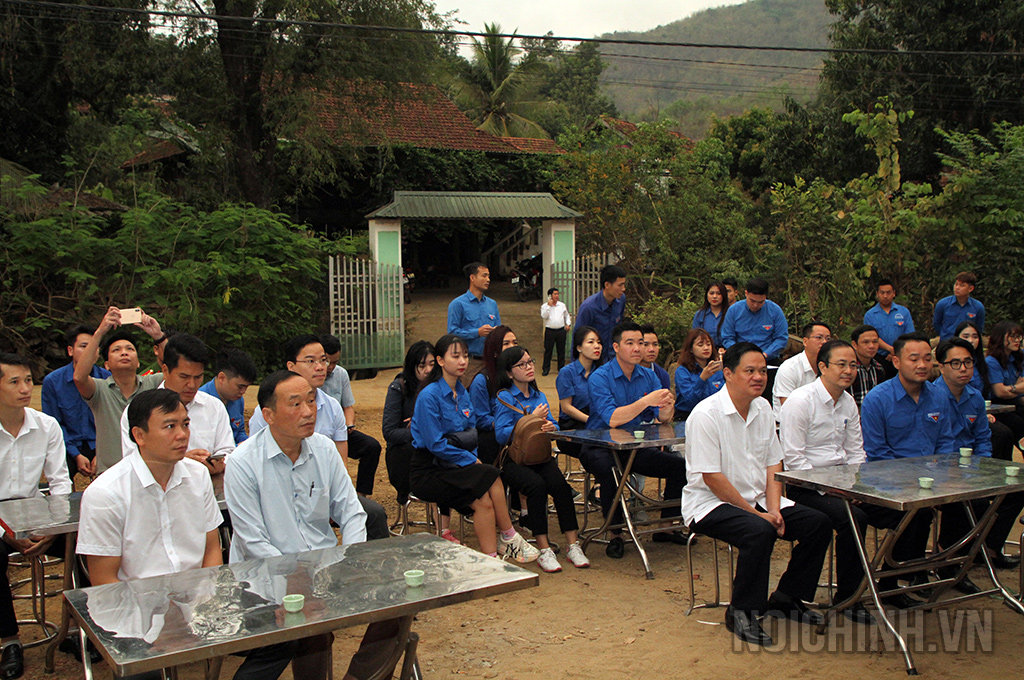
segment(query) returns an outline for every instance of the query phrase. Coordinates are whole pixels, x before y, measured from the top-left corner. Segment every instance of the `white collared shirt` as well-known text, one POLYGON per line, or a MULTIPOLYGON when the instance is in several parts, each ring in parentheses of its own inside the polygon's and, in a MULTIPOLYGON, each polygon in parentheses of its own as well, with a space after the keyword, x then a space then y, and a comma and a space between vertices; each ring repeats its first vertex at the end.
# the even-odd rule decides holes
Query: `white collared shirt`
MULTIPOLYGON (((222 452, 229 454, 234 450, 235 444, 226 408, 220 399, 200 390, 186 407, 188 413, 190 433, 188 448, 208 450, 210 454, 222 452)), ((123 455, 126 457, 139 450, 130 437, 128 424, 127 407, 120 418, 120 425, 123 455)), ((166 388, 162 382, 157 389, 166 388)))
POLYGON ((185 458, 175 465, 165 491, 155 480, 148 466, 139 453, 133 453, 96 478, 88 487, 82 496, 77 550, 78 554, 122 557, 117 579, 128 580, 179 572, 201 567, 205 554, 207 533, 217 528, 222 522, 209 472, 200 462, 185 458))
POLYGON ((31 408, 24 408, 24 422, 16 437, 0 426, 0 500, 19 498, 40 497, 39 482, 44 473, 49 484, 51 495, 68 495, 73 491, 68 471, 63 434, 59 424, 53 417, 31 408))
MULTIPOLYGON (((687 479, 682 496, 682 515, 687 524, 700 520, 723 502, 703 481, 703 473, 722 473, 748 504, 767 509, 766 493, 767 469, 782 461, 782 450, 775 432, 775 425, 770 406, 765 398, 757 397, 750 405, 746 420, 740 416, 729 394, 728 389, 724 389, 698 403, 687 419, 685 451, 687 479)), ((783 496, 780 508, 790 507, 794 503, 783 496)))
POLYGON ((779 422, 779 413, 782 406, 780 398, 788 398, 796 389, 812 383, 817 377, 815 371, 811 366, 804 351, 786 360, 778 369, 773 389, 772 402, 775 420, 779 422))
POLYGON ((786 470, 804 470, 813 468, 862 463, 866 461, 859 414, 854 398, 844 390, 837 401, 833 399, 819 378, 812 383, 794 391, 782 407, 780 415, 780 435, 786 470))
POLYGON ((252 435, 235 450, 225 471, 224 490, 234 532, 230 552, 231 562, 338 546, 338 539, 329 521, 334 520, 341 529, 343 545, 366 541, 366 516, 334 442, 317 432, 302 440, 300 453, 294 464, 281 449, 268 426, 252 435))
POLYGON ((547 302, 543 303, 541 307, 541 315, 545 322, 545 327, 553 329, 563 329, 571 326, 571 319, 565 304, 559 300, 553 307, 547 304, 547 302))

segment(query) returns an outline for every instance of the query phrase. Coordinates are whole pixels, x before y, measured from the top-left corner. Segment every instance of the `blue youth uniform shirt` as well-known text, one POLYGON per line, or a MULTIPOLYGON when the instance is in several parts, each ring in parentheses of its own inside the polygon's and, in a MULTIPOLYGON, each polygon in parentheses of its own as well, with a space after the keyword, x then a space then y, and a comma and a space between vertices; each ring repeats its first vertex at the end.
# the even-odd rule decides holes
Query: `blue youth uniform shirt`
MULTIPOLYGON (((881 340, 890 345, 902 334, 914 332, 915 328, 910 312, 906 307, 893 303, 888 314, 877 304, 866 312, 864 318, 864 323, 875 328, 881 340)), ((877 353, 883 357, 888 355, 888 351, 880 348, 877 353)))
MULTIPOLYGON (((67 455, 72 459, 77 456, 83 443, 94 450, 96 435, 93 414, 88 404, 82 397, 73 383, 73 364, 69 364, 54 371, 44 378, 41 391, 41 404, 43 412, 57 420, 62 429, 67 455)), ((95 379, 100 380, 108 377, 112 374, 105 369, 93 365, 90 375, 95 379)), ((77 467, 69 467, 73 472, 77 467)))
POLYGON ((766 300, 761 308, 756 312, 752 312, 744 299, 729 307, 721 330, 722 346, 728 348, 740 341, 750 342, 756 345, 771 359, 777 358, 786 346, 788 339, 788 323, 781 308, 771 300, 766 300))
POLYGON ((1016 365, 1011 358, 1008 362, 1006 368, 1002 367, 996 358, 990 356, 986 358, 986 364, 989 374, 989 382, 991 385, 1002 384, 1008 387, 1015 384, 1020 378, 1023 372, 1016 365))
POLYGON ((454 396, 451 388, 442 378, 424 387, 418 395, 410 426, 414 446, 428 450, 435 456, 447 464, 461 467, 476 463, 477 459, 475 451, 466 451, 448 442, 445 435, 470 429, 474 426, 473 410, 468 393, 460 382, 456 382, 454 396))
POLYGON ((719 391, 724 385, 724 375, 723 371, 716 372, 705 381, 700 378, 701 370, 694 373, 684 366, 676 368, 675 377, 676 393, 675 410, 689 412, 701 401, 719 391))
MULTIPOLYGON (((653 371, 638 365, 634 367, 631 378, 627 379, 616 358, 592 372, 589 382, 591 401, 591 411, 585 429, 597 430, 610 428, 610 418, 616 408, 634 403, 653 391, 662 389, 658 380, 653 371)), ((659 413, 656 407, 647 407, 630 421, 617 426, 627 430, 645 423, 657 422, 659 413)))
MULTIPOLYGON (((496 408, 494 420, 495 435, 497 443, 501 446, 507 444, 511 438, 515 425, 524 414, 519 411, 508 407, 496 400, 496 408)), ((530 390, 529 396, 524 395, 514 384, 511 388, 499 391, 497 397, 518 409, 522 408, 531 413, 539 406, 548 404, 546 396, 538 390, 530 390)), ((557 426, 549 408, 548 420, 557 426)))
POLYGON ((479 328, 485 325, 496 326, 501 324, 500 316, 496 302, 484 295, 478 300, 472 293, 468 292, 456 298, 448 305, 447 332, 454 334, 466 341, 470 355, 477 357, 482 356, 486 338, 478 333, 479 328))
MULTIPOLYGON (((244 409, 244 397, 228 402, 224 402, 229 418, 234 440, 236 444, 240 444, 248 438, 245 428, 244 409)), ((200 386, 199 390, 220 399, 220 396, 216 389, 214 379, 200 386)))
POLYGON ((908 395, 898 376, 876 386, 865 396, 861 409, 861 417, 865 451, 869 461, 950 453, 956 450, 953 441, 951 417, 948 412, 947 399, 934 383, 924 383, 917 403, 908 395))
POLYGON ((691 328, 695 329, 700 328, 706 331, 711 337, 716 347, 721 347, 721 338, 719 330, 719 322, 722 316, 727 310, 723 308, 717 317, 713 313, 710 308, 697 311, 692 321, 691 328))
MULTIPOLYGON (((556 378, 556 389, 559 400, 571 397, 573 407, 585 412, 589 411, 591 403, 588 376, 585 375, 585 367, 577 360, 569 365, 562 368, 556 378)), ((591 376, 596 368, 592 368, 591 376)))
POLYGON ((479 430, 488 430, 493 429, 495 399, 490 396, 485 375, 481 372, 475 376, 468 391, 475 417, 475 427, 479 430))
POLYGON ((589 326, 595 328, 602 342, 602 360, 607 361, 614 356, 614 349, 612 345, 612 332, 614 328, 622 319, 625 306, 625 295, 624 295, 608 304, 604 297, 603 292, 599 291, 585 300, 578 309, 576 319, 576 327, 589 326))
POLYGON ((937 389, 945 398, 945 404, 950 420, 955 451, 965 447, 972 448, 975 455, 992 456, 991 432, 982 394, 968 384, 964 388, 959 400, 954 397, 944 379, 941 376, 933 382, 937 389))
POLYGON ((956 326, 965 321, 972 321, 978 328, 979 332, 984 332, 985 310, 984 305, 976 299, 969 296, 965 305, 960 305, 955 296, 951 295, 940 300, 935 306, 934 310, 933 325, 942 341, 954 337, 956 326))

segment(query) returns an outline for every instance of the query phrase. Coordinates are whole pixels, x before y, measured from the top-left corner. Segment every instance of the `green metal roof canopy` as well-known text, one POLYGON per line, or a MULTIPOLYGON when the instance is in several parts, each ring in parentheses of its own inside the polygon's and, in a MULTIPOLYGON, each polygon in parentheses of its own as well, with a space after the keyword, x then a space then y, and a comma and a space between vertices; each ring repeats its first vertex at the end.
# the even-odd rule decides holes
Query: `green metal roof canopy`
POLYGON ((570 219, 582 217, 582 214, 561 204, 549 193, 463 192, 396 191, 392 202, 366 215, 367 219, 486 219, 570 219))

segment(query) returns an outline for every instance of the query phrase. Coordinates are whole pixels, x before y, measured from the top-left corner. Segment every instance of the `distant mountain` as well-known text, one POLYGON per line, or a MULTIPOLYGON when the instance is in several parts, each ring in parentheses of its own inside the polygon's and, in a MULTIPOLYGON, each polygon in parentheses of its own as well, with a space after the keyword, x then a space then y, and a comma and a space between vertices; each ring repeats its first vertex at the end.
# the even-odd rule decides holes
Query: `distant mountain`
MULTIPOLYGON (((712 113, 722 117, 741 112, 753 106, 769 106, 779 109, 784 92, 801 101, 808 101, 815 95, 822 61, 822 53, 805 53, 602 44, 602 56, 609 65, 602 83, 623 116, 635 121, 668 118, 681 121, 680 131, 694 137, 704 136, 712 113)), ((828 43, 828 27, 833 20, 822 0, 751 0, 743 4, 704 10, 684 19, 644 32, 618 32, 599 36, 612 39, 713 44, 801 47, 825 47, 828 43)))

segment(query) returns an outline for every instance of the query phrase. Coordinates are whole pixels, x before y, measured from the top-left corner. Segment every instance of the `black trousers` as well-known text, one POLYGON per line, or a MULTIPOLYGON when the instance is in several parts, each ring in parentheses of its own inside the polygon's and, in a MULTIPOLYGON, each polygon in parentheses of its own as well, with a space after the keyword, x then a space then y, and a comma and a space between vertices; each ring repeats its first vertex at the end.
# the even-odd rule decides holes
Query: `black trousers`
POLYGON ((565 328, 554 329, 545 327, 544 334, 544 350, 542 370, 543 375, 549 373, 551 362, 553 348, 557 349, 557 366, 559 370, 564 366, 565 360, 566 332, 565 328))
POLYGON ((385 460, 389 481, 397 494, 397 501, 401 506, 407 501, 409 493, 410 464, 414 448, 410 442, 405 444, 388 445, 385 454, 385 460))
MULTIPOLYGON (((18 635, 18 625, 13 603, 13 596, 8 575, 9 556, 17 551, 6 542, 0 540, 0 638, 12 637, 18 635)), ((64 558, 65 554, 65 536, 59 534, 43 554, 53 557, 64 558)), ((88 587, 89 583, 85 580, 84 575, 79 572, 79 587, 88 587)))
MULTIPOLYGON (((996 512, 996 517, 986 539, 986 545, 990 550, 1001 553, 1005 542, 1024 506, 1024 493, 1012 493, 1004 498, 996 512)), ((970 522, 962 503, 951 503, 941 506, 941 526, 939 534, 939 543, 944 548, 954 544, 970 530, 970 522)), ((971 502, 976 518, 980 518, 990 504, 990 499, 978 499, 971 502)))
MULTIPOLYGON (((686 480, 685 460, 681 456, 652 447, 638 450, 630 472, 650 477, 660 477, 666 480, 664 495, 666 500, 680 499, 686 480)), ((620 507, 611 507, 617 485, 613 474, 614 462, 612 456, 619 455, 621 460, 628 460, 628 451, 617 452, 607 448, 598 446, 583 446, 580 459, 585 469, 594 476, 601 487, 600 499, 604 518, 614 509, 613 523, 617 524, 623 521, 620 507)), ((662 510, 662 518, 672 518, 680 515, 681 507, 677 506, 662 510)))
POLYGON ((992 453, 992 457, 996 459, 1008 461, 1012 460, 1013 448, 1015 443, 1012 430, 1004 423, 998 420, 998 415, 996 422, 990 425, 991 433, 992 453))
POLYGON ((375 438, 351 428, 348 432, 348 457, 359 461, 355 486, 357 493, 367 496, 373 495, 374 480, 379 461, 381 450, 381 445, 375 438))
MULTIPOLYGON (((844 501, 836 497, 824 496, 813 490, 794 487, 787 487, 787 496, 798 504, 817 510, 828 517, 835 532, 837 584, 834 601, 839 602, 846 599, 855 592, 864 575, 856 545, 857 538, 847 516, 844 501)), ((894 559, 902 561, 921 556, 928 539, 931 517, 929 510, 917 513, 893 550, 894 559)), ((893 530, 903 518, 904 512, 872 505, 862 504, 852 508, 859 527, 860 540, 864 539, 868 525, 893 530)), ((895 579, 882 578, 880 586, 883 590, 895 587, 895 579)))
MULTIPOLYGON (((693 526, 698 532, 726 542, 739 549, 732 589, 731 605, 734 610, 762 614, 767 610, 771 557, 775 542, 779 537, 774 526, 764 519, 723 502, 693 526)), ((786 570, 780 579, 776 591, 808 602, 814 598, 824 558, 831 540, 832 526, 827 516, 809 507, 794 505, 781 511, 786 526, 782 539, 796 542, 786 570)))
POLYGON ((545 535, 549 534, 548 525, 547 501, 549 494, 554 502, 560 528, 563 533, 577 530, 578 526, 572 490, 554 459, 535 465, 521 465, 509 460, 505 461, 501 474, 502 480, 514 493, 526 496, 528 513, 525 519, 525 524, 534 535, 545 535))
MULTIPOLYGON (((1019 397, 1011 401, 1001 400, 992 400, 996 403, 1016 405, 1016 410, 1008 413, 995 414, 997 424, 1001 424, 1009 430, 1010 434, 1010 453, 1012 456, 1012 447, 1018 444, 1024 436, 1024 397, 1019 397)), ((1005 453, 1001 451, 997 454, 995 450, 996 442, 996 431, 993 426, 993 456, 1007 460, 1011 457, 1001 458, 1005 453)))

